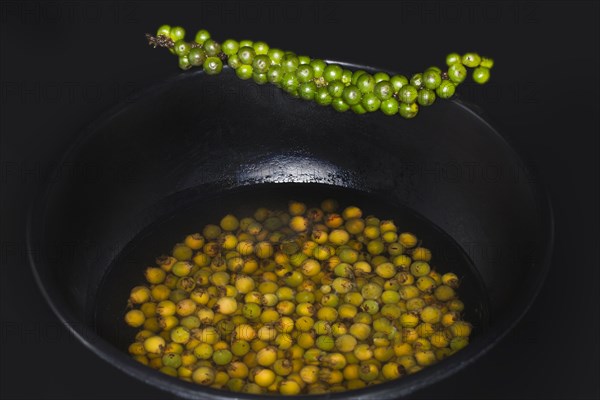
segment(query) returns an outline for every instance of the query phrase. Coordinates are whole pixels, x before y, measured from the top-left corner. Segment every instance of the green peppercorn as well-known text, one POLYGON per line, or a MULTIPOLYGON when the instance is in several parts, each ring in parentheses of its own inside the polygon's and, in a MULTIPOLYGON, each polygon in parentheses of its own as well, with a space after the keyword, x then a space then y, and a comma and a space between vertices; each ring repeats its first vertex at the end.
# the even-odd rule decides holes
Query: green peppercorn
POLYGON ((442 78, 441 80, 441 75, 439 72, 432 70, 427 70, 423 75, 423 84, 426 89, 434 90, 441 84, 442 78))
POLYGON ((206 54, 202 48, 191 48, 188 54, 188 58, 189 62, 192 66, 199 66, 203 65, 207 57, 206 54))
POLYGON ((332 82, 336 81, 341 80, 342 76, 343 70, 339 65, 333 64, 328 64, 324 69, 323 76, 327 82, 332 82))
POLYGON ((467 71, 465 67, 461 64, 454 64, 449 68, 448 72, 448 76, 451 81, 457 84, 461 83, 465 79, 467 75, 467 71))
POLYGON ((333 99, 328 90, 326 87, 319 87, 315 95, 315 101, 320 105, 325 106, 330 105, 333 99))
POLYGON ((300 97, 306 100, 314 100, 317 88, 314 82, 305 82, 300 84, 298 89, 299 91, 300 97))
POLYGON ((361 105, 362 104, 366 111, 371 112, 377 111, 380 107, 381 103, 381 100, 373 93, 368 93, 364 95, 363 96, 362 101, 361 105))
POLYGON ((399 106, 398 101, 394 98, 390 98, 381 102, 380 108, 383 113, 387 115, 393 115, 397 113, 398 113, 399 106))
POLYGON ((476 83, 480 84, 484 84, 488 81, 490 76, 490 72, 489 68, 483 67, 479 67, 475 68, 473 72, 473 79, 476 83))
POLYGON ((202 29, 198 31, 195 36, 195 42, 201 45, 203 45, 205 41, 206 41, 211 38, 211 36, 209 32, 206 30, 202 29))
POLYGON ((358 104, 359 104, 362 98, 361 93, 356 86, 352 85, 345 87, 342 94, 342 97, 346 104, 350 105, 351 106, 358 104))
POLYGON ((256 55, 255 51, 252 47, 248 46, 243 46, 245 47, 240 47, 240 48, 237 54, 241 62, 246 65, 252 65, 253 60, 256 55))
POLYGON ((296 71, 296 74, 297 78, 300 83, 305 83, 311 81, 314 77, 314 73, 313 68, 309 65, 299 65, 296 71))
POLYGON ((418 111, 418 105, 414 103, 410 104, 406 103, 401 103, 399 106, 399 113, 401 117, 408 119, 413 118, 417 115, 418 111))
POLYGON ((236 70, 236 75, 241 79, 246 80, 251 78, 253 74, 253 69, 251 65, 246 65, 244 64, 239 66, 236 70))
POLYGON ((453 96, 455 91, 455 86, 451 81, 445 80, 444 80, 436 90, 436 93, 438 97, 445 99, 447 99, 453 96))
POLYGON ((462 58, 461 61, 465 66, 472 68, 478 67, 479 66, 481 61, 481 57, 476 53, 465 53, 462 58))
POLYGON ((171 39, 175 42, 180 41, 178 40, 183 40, 185 37, 186 32, 185 29, 179 26, 176 26, 171 28, 169 35, 171 39))
POLYGON ((341 97, 346 86, 340 81, 342 80, 333 80, 328 86, 328 91, 330 95, 334 98, 338 98, 341 97))
POLYGON ((424 82, 423 78, 423 74, 419 73, 418 73, 416 74, 415 74, 411 77, 410 84, 416 88, 419 88, 423 86, 424 82))
POLYGON ((387 81, 384 80, 377 83, 374 88, 374 92, 378 99, 382 100, 383 101, 390 99, 391 99, 394 92, 393 86, 392 86, 391 82, 387 81))
POLYGON ((265 73, 261 73, 253 72, 252 78, 254 82, 260 85, 266 84, 268 81, 267 74, 265 73))
POLYGON ((447 55, 446 60, 446 65, 449 67, 455 64, 460 63, 461 63, 461 56, 457 53, 451 53, 447 55))
POLYGON ((297 56, 293 54, 285 54, 280 65, 283 67, 286 72, 295 72, 296 70, 300 64, 300 62, 297 56))
POLYGON ((259 74, 263 74, 267 73, 269 69, 271 64, 271 60, 270 59, 267 55, 261 54, 255 56, 252 63, 253 70, 254 72, 259 74))
POLYGON ((207 39, 203 44, 203 48, 208 56, 214 56, 218 55, 221 51, 221 45, 217 42, 211 39, 207 39))
POLYGON ((178 59, 178 64, 179 68, 183 70, 187 70, 191 68, 192 66, 189 60, 188 56, 180 56, 178 59))
POLYGON ((312 60, 311 60, 309 65, 312 67, 313 71, 314 78, 319 78, 323 77, 324 72, 325 68, 328 65, 322 60, 318 59, 314 59, 312 60))
POLYGON ((212 75, 219 74, 222 70, 223 65, 221 59, 217 57, 208 57, 205 61, 203 65, 203 69, 207 74, 212 75))

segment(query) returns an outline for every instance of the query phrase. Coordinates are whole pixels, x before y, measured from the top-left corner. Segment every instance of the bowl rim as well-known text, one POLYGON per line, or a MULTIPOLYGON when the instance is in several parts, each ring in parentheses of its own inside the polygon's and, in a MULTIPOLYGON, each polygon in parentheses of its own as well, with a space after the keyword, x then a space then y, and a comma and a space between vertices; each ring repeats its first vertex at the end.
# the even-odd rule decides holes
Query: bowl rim
MULTIPOLYGON (((78 133, 73 141, 56 161, 55 167, 39 187, 30 204, 27 216, 25 238, 29 264, 38 288, 58 319, 77 340, 103 360, 136 379, 182 398, 191 399, 209 398, 217 400, 238 399, 256 400, 277 394, 262 394, 258 395, 228 391, 201 386, 168 376, 141 364, 95 333, 93 329, 80 321, 71 311, 62 296, 54 286, 45 284, 39 266, 45 263, 42 257, 36 257, 36 239, 42 236, 47 199, 53 186, 52 173, 58 171, 60 165, 91 137, 97 129, 126 110, 130 103, 161 91, 183 79, 189 79, 204 72, 200 70, 192 72, 181 72, 168 77, 139 91, 129 98, 122 100, 98 116, 78 133)), ((544 284, 550 268, 555 238, 555 223, 551 200, 548 189, 541 179, 541 174, 522 156, 522 152, 505 136, 492 126, 484 112, 477 106, 464 101, 457 94, 449 101, 471 114, 512 151, 528 176, 533 179, 529 180, 539 220, 539 237, 545 240, 537 244, 540 266, 530 290, 524 296, 525 306, 508 312, 509 316, 497 322, 482 336, 474 339, 470 345, 451 357, 452 363, 440 362, 416 374, 355 390, 322 394, 302 395, 298 397, 337 399, 346 399, 350 393, 354 399, 384 399, 405 396, 444 379, 473 363, 489 351, 519 323, 530 309, 544 284)), ((326 63, 334 63, 353 70, 382 71, 391 75, 399 72, 365 65, 328 59, 326 63)))

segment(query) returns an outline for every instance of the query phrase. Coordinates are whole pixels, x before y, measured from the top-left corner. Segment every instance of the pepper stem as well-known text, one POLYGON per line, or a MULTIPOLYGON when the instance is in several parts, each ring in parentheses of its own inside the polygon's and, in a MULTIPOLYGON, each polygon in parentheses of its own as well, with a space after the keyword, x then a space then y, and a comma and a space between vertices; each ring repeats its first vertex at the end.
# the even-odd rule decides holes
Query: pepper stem
POLYGON ((148 41, 148 44, 154 47, 154 48, 159 47, 172 48, 174 47, 174 43, 172 39, 164 35, 162 35, 154 36, 146 32, 145 36, 148 41))

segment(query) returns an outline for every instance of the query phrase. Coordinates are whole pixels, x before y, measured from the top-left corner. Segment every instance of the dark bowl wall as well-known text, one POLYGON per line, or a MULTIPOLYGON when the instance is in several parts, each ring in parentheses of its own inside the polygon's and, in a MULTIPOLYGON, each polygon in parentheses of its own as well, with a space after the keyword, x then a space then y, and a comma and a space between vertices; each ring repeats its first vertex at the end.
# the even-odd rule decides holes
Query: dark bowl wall
MULTIPOLYGON (((178 193, 203 193, 260 183, 304 182, 350 187, 387 196, 415 210, 446 231, 470 254, 490 296, 490 330, 442 369, 431 368, 407 379, 393 390, 376 395, 390 397, 406 393, 427 382, 433 382, 483 353, 522 315, 537 292, 545 274, 552 238, 551 216, 547 200, 510 146, 482 118, 458 101, 439 101, 412 121, 378 115, 357 116, 350 112, 343 114, 292 98, 272 87, 238 80, 229 69, 216 78, 199 72, 182 74, 148 91, 109 114, 90 127, 61 162, 78 166, 76 174, 54 174, 46 193, 37 201, 30 223, 30 241, 44 245, 34 267, 40 285, 61 320, 71 323, 73 332, 102 357, 135 376, 190 398, 197 394, 189 384, 163 376, 135 363, 92 333, 93 309, 98 287, 115 256, 143 229, 170 211, 184 205, 189 198, 178 193)), ((371 387, 365 396, 377 393, 371 387)))

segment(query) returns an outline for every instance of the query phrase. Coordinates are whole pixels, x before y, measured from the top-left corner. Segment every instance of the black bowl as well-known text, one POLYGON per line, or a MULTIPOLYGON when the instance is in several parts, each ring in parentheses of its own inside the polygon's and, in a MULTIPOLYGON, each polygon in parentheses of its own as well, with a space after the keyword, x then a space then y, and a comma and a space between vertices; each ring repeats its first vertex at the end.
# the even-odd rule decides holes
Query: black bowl
MULTIPOLYGON (((33 271, 42 292, 58 317, 79 340, 103 359, 136 378, 185 398, 261 398, 257 396, 202 387, 161 374, 132 360, 122 349, 131 332, 121 327, 127 292, 141 276, 144 266, 165 247, 135 259, 122 256, 150 235, 156 237, 156 221, 168 221, 174 213, 200 203, 220 209, 220 193, 237 193, 238 202, 267 186, 286 189, 296 196, 307 183, 323 194, 347 189, 364 195, 364 199, 381 199, 415 213, 403 220, 419 233, 418 217, 424 215, 423 230, 443 230, 468 255, 474 270, 465 273, 468 288, 480 287, 485 295, 468 301, 476 306, 472 314, 478 328, 469 347, 435 365, 405 378, 353 391, 353 398, 395 398, 441 380, 482 356, 504 336, 528 310, 546 276, 553 242, 553 226, 550 202, 533 175, 506 140, 475 111, 459 100, 437 102, 412 121, 378 114, 358 116, 296 99, 271 86, 241 81, 228 68, 217 78, 198 72, 182 73, 120 105, 88 127, 50 175, 44 191, 37 197, 29 218, 28 237, 33 271)), ((204 218, 220 216, 203 207, 202 218, 191 219, 193 224, 208 223, 204 218)), ((348 393, 331 393, 321 397, 347 399, 348 393)), ((453 269, 450 257, 443 268, 453 269)), ((162 246, 175 243, 170 237, 162 246)), ((447 255, 458 253, 449 247, 447 255)))

